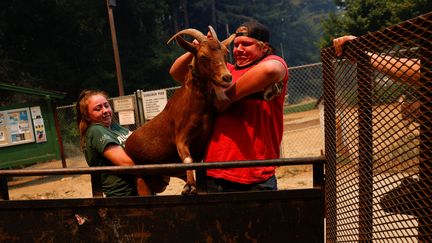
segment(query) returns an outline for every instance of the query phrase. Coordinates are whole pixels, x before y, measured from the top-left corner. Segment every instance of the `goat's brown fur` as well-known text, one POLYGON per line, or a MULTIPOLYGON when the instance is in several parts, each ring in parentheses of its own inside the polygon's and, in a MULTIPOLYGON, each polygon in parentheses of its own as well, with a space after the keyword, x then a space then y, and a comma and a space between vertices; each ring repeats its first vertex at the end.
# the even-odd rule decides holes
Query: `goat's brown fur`
MULTIPOLYGON (((128 155, 138 164, 183 163, 201 161, 210 135, 212 131, 214 122, 214 109, 212 105, 215 93, 214 89, 220 87, 227 87, 231 81, 231 75, 226 66, 225 62, 228 51, 227 47, 233 38, 228 39, 221 43, 215 35, 214 30, 209 26, 213 38, 207 39, 203 34, 191 29, 181 31, 175 35, 171 39, 175 38, 178 44, 188 51, 194 54, 190 69, 181 88, 176 91, 162 111, 155 117, 132 133, 126 142, 125 149, 128 155), (194 45, 184 40, 179 34, 190 34, 199 41, 199 45, 194 45)), ((181 194, 197 194, 195 178, 192 171, 186 171, 186 184, 181 194)), ((166 188, 153 189, 157 192, 162 191, 166 188)), ((185 179, 184 174, 177 177, 185 179)))

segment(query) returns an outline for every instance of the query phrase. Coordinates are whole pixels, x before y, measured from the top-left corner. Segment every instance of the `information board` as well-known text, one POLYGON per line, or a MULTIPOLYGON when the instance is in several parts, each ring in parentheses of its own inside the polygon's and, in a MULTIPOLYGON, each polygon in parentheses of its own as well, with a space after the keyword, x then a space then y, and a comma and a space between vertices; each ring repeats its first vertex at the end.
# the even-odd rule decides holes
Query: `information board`
POLYGON ((167 102, 167 97, 166 90, 154 90, 156 91, 151 91, 143 92, 143 104, 145 119, 148 120, 152 119, 154 117, 161 112, 164 108, 167 102))
POLYGON ((115 98, 113 99, 114 109, 115 112, 125 111, 134 110, 133 99, 132 97, 118 97, 120 98, 115 98))
POLYGON ((30 143, 35 141, 34 133, 33 129, 33 125, 29 108, 21 108, 10 110, 0 111, 0 147, 15 145, 17 144, 30 143))
POLYGON ((128 125, 135 124, 135 115, 133 110, 127 110, 125 111, 120 111, 118 112, 119 120, 120 125, 128 125))

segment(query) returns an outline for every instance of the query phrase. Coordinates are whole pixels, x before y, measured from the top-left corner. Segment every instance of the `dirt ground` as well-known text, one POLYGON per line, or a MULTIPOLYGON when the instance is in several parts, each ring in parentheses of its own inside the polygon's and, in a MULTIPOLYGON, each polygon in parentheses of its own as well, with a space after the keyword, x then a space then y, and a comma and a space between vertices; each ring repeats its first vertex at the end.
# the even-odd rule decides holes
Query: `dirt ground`
MULTIPOLYGON (((87 198, 92 197, 91 190, 90 175, 75 175, 73 176, 19 177, 10 178, 8 185, 9 187, 9 196, 11 200, 46 199, 75 198, 87 198)), ((313 156, 318 155, 321 149, 320 142, 321 134, 316 134, 319 130, 319 118, 317 109, 312 111, 297 113, 285 117, 284 121, 285 127, 285 131, 284 140, 282 144, 282 157, 292 157, 313 156), (305 145, 302 139, 308 139, 307 146, 305 145), (304 147, 309 147, 312 146, 312 149, 305 150, 304 147)), ((312 166, 306 165, 300 166, 285 166, 277 168, 278 189, 305 188, 312 188, 312 166)), ((172 178, 169 186, 161 195, 179 195, 184 184, 182 180, 176 178, 172 178)), ((62 161, 50 161, 52 162, 40 163, 28 167, 25 169, 43 169, 62 168, 62 161)), ((68 169, 69 168, 88 167, 82 156, 66 159, 68 169)))
MULTIPOLYGON (((11 200, 44 199, 77 198, 88 198, 92 196, 91 191, 90 175, 77 175, 62 177, 58 176, 38 177, 24 177, 14 178, 9 183, 9 196, 11 200)), ((279 189, 298 188, 303 188, 312 187, 312 177, 311 170, 306 166, 292 166, 290 167, 280 167, 277 171, 278 184, 279 189)), ((177 178, 171 178, 170 184, 166 190, 158 195, 180 195, 184 182, 177 178)), ((44 164, 49 165, 53 165, 48 168, 61 168, 61 161, 55 161, 44 164)), ((40 166, 32 166, 32 169, 40 169, 40 166)), ((85 162, 76 162, 82 164, 85 166, 85 162)))

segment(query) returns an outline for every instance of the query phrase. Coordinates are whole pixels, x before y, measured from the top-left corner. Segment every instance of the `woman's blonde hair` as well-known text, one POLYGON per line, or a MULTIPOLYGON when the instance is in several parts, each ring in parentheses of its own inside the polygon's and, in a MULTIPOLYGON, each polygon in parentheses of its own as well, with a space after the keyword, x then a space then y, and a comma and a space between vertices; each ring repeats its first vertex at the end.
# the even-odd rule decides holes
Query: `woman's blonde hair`
POLYGON ((77 101, 76 105, 77 119, 77 123, 79 132, 80 140, 80 145, 81 149, 84 149, 86 145, 86 138, 85 134, 86 134, 88 128, 91 124, 88 113, 88 102, 89 98, 95 95, 101 95, 108 99, 108 95, 106 92, 98 90, 83 90, 80 94, 77 101))

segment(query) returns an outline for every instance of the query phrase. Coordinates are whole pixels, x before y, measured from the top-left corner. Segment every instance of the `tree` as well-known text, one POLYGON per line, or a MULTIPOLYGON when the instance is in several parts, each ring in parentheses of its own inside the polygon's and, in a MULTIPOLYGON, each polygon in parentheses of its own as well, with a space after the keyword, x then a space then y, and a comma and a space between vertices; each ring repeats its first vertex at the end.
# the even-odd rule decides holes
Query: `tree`
POLYGON ((323 22, 324 33, 320 45, 322 47, 330 46, 332 39, 344 35, 349 34, 358 36, 384 28, 389 26, 418 16, 431 11, 432 9, 432 2, 429 0, 402 0, 386 1, 364 0, 360 1, 356 0, 336 0, 335 3, 340 10, 334 13, 330 13, 326 21, 323 22))
MULTIPOLYGON (((112 95, 117 95, 117 85, 112 46, 105 1, 69 0, 30 0, 26 1, 13 1, 5 2, 0 10, 0 76, 3 82, 12 83, 20 86, 41 88, 68 92, 64 102, 69 103, 75 100, 81 90, 87 88, 103 89, 112 95)), ((165 44, 168 35, 163 25, 164 21, 163 17, 167 11, 165 1, 118 1, 118 5, 114 10, 122 68, 124 73, 125 85, 128 94, 139 88, 144 89, 150 87, 155 88, 170 82, 174 84, 169 78, 167 70, 175 55, 165 44)))
POLYGON ((79 0, 75 1, 52 1, 31 0, 27 1, 13 1, 5 2, 0 10, 0 19, 3 34, 0 38, 2 55, 3 60, 8 60, 9 68, 8 79, 4 81, 21 86, 66 91, 71 99, 76 97, 82 87, 97 87, 97 83, 103 83, 102 77, 111 77, 110 73, 107 68, 112 62, 108 55, 112 55, 112 48, 109 41, 109 35, 108 28, 101 19, 105 18, 106 10, 104 2, 79 0))
MULTIPOLYGON (((158 1, 144 0, 117 0, 117 5, 114 9, 114 13, 121 67, 124 80, 125 93, 129 94, 138 89, 146 90, 163 88, 178 85, 169 75, 168 70, 174 59, 185 51, 174 44, 167 45, 166 41, 176 32, 185 28, 195 28, 205 33, 209 24, 216 29, 220 39, 226 38, 229 33, 233 33, 238 25, 248 20, 257 20, 268 26, 272 34, 271 43, 283 55, 290 66, 299 65, 319 61, 319 49, 315 44, 322 32, 319 23, 328 12, 334 10, 334 5, 331 0, 236 0, 211 0, 162 0, 158 1)), ((105 0, 92 1, 84 0, 28 0, 24 1, 5 1, 0 9, 0 82, 12 83, 21 86, 63 91, 68 93, 63 102, 69 104, 75 100, 81 90, 87 88, 103 89, 113 96, 118 94, 114 58, 105 0)), ((2 94, 1 100, 11 100, 2 94)))

